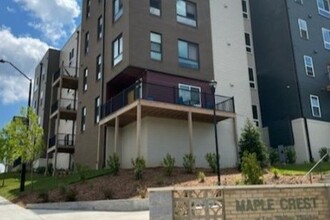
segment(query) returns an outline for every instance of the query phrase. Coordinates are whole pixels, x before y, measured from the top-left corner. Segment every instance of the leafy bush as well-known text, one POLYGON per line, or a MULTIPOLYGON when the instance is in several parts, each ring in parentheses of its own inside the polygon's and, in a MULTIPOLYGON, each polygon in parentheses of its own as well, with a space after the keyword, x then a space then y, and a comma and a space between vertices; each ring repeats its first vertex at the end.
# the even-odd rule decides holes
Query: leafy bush
POLYGON ((328 150, 326 147, 322 147, 319 151, 319 154, 320 158, 324 157, 322 156, 325 156, 325 157, 323 161, 329 161, 329 157, 328 150), (327 155, 326 157, 325 155, 327 154, 327 155))
POLYGON ((174 168, 175 163, 175 159, 176 158, 172 157, 168 152, 166 156, 163 160, 163 163, 162 164, 165 170, 165 171, 168 176, 171 176, 172 173, 174 168))
POLYGON ((200 171, 199 173, 198 171, 197 178, 200 183, 204 183, 205 181, 205 176, 204 172, 200 171))
POLYGON ((242 162, 241 166, 242 172, 244 179, 244 183, 247 184, 251 185, 252 184, 262 184, 262 180, 261 178, 263 174, 262 173, 262 169, 257 159, 257 157, 255 153, 251 153, 245 152, 242 158, 242 162))
POLYGON ((48 175, 52 175, 54 170, 53 169, 53 164, 50 163, 49 165, 48 163, 47 167, 48 175))
POLYGON ((278 150, 273 148, 270 148, 269 157, 269 158, 271 165, 275 165, 279 163, 280 161, 279 157, 278 150))
POLYGON ((66 194, 67 190, 67 185, 63 184, 65 183, 60 183, 62 184, 59 184, 58 188, 60 193, 63 195, 64 194, 66 194))
POLYGON ((88 166, 80 164, 76 164, 76 172, 78 175, 80 180, 82 181, 86 180, 86 174, 89 169, 88 166))
POLYGON ((183 166, 187 174, 188 173, 193 173, 193 171, 195 168, 195 157, 194 155, 190 153, 191 154, 185 154, 183 158, 183 166))
POLYGON ((110 171, 110 175, 111 174, 115 176, 118 175, 119 170, 120 166, 119 158, 117 154, 115 153, 112 155, 110 155, 107 161, 108 166, 110 171))
POLYGON ((136 180, 142 179, 143 173, 144 168, 145 170, 146 164, 146 163, 143 157, 138 157, 134 160, 132 159, 131 161, 134 168, 134 175, 136 180))
POLYGON ((296 152, 294 147, 290 146, 291 147, 286 147, 285 149, 285 153, 288 165, 289 164, 294 164, 296 161, 296 152))
POLYGON ((215 173, 217 172, 217 161, 216 154, 214 153, 207 153, 205 156, 206 161, 207 161, 209 166, 214 174, 215 173))
POLYGON ((104 198, 109 200, 113 199, 113 194, 114 194, 112 189, 110 188, 106 188, 104 189, 103 190, 104 198))
POLYGON ((35 173, 40 174, 40 175, 45 173, 46 167, 38 167, 35 169, 35 173))
POLYGON ((254 123, 249 120, 247 120, 239 141, 240 152, 239 153, 241 162, 242 162, 242 158, 245 152, 251 153, 255 153, 257 158, 257 161, 259 161, 260 165, 264 168, 269 166, 269 156, 266 148, 262 140, 261 141, 261 136, 259 130, 255 127, 254 123))
POLYGON ((147 192, 147 187, 142 185, 138 185, 136 191, 137 189, 137 192, 141 199, 142 197, 142 199, 146 198, 147 192))
POLYGON ((78 192, 77 191, 75 188, 71 188, 69 189, 68 189, 65 195, 65 201, 76 201, 77 199, 78 192))
POLYGON ((41 201, 43 203, 47 203, 49 201, 49 197, 48 192, 40 192, 38 195, 38 197, 41 201))
POLYGON ((273 176, 274 174, 273 178, 275 179, 279 179, 279 174, 277 169, 274 169, 273 172, 273 176))

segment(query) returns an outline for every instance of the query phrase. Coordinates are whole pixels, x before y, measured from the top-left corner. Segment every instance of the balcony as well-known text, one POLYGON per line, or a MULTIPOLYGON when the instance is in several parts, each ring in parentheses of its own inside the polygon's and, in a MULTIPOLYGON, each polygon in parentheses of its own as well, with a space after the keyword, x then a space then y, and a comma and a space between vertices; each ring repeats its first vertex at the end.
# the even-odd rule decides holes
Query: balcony
POLYGON ((70 68, 65 68, 63 67, 53 74, 53 87, 58 87, 61 85, 62 88, 72 89, 77 90, 78 88, 78 78, 75 73, 75 68, 69 67, 70 68))
POLYGON ((59 135, 55 135, 49 139, 48 146, 48 152, 52 152, 53 151, 57 148, 57 152, 62 153, 74 153, 75 141, 75 135, 71 134, 57 134, 59 135))
POLYGON ((56 114, 60 113, 60 117, 61 119, 70 120, 76 120, 76 114, 77 114, 76 110, 77 100, 71 99, 63 99, 56 101, 51 107, 51 118, 55 116, 56 114))
MULTIPOLYGON (((140 104, 142 109, 142 117, 148 116, 181 119, 187 120, 187 112, 193 113, 194 120, 208 122, 212 122, 213 118, 213 95, 206 93, 174 87, 170 87, 154 84, 142 83, 144 84, 134 84, 115 96, 102 106, 101 113, 101 124, 112 120, 115 114, 118 116, 122 115, 126 117, 121 118, 121 123, 126 124, 136 120, 137 109, 133 107, 140 104)), ((228 97, 216 95, 215 97, 216 109, 216 120, 219 121, 229 118, 235 117, 234 101, 232 97, 228 97)))

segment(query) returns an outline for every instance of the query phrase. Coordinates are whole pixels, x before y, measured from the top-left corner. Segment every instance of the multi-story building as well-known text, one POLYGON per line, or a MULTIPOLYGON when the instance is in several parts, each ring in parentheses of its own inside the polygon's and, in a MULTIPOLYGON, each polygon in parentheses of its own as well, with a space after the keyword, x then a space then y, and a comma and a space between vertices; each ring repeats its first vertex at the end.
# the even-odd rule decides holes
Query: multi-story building
MULTIPOLYGON (((189 0, 147 0, 131 1, 127 0, 99 1, 84 0, 83 7, 81 33, 79 80, 79 99, 77 111, 77 122, 75 162, 98 168, 104 166, 109 155, 116 152, 119 156, 123 167, 130 167, 132 158, 143 156, 146 160, 148 166, 159 166, 163 157, 168 153, 175 157, 179 167, 182 163, 183 154, 192 153, 197 156, 196 166, 206 166, 205 154, 215 150, 213 119, 213 97, 208 83, 215 78, 218 82, 217 93, 215 101, 221 159, 221 167, 231 167, 237 164, 237 140, 246 119, 252 117, 252 106, 256 104, 258 113, 258 100, 251 88, 252 82, 257 89, 255 75, 249 77, 249 67, 254 69, 252 38, 246 45, 246 31, 250 27, 248 21, 242 14, 242 1, 214 0, 205 1, 189 0)), ((260 116, 255 121, 260 125, 260 116)))
POLYGON ((258 76, 263 125, 268 129, 271 147, 280 147, 280 151, 286 146, 294 146, 297 153, 297 163, 320 158, 318 152, 321 147, 329 147, 330 139, 329 133, 330 129, 330 95, 329 91, 330 53, 330 4, 328 0, 262 0, 250 0, 252 17, 258 76))
MULTIPOLYGON (((78 80, 79 52, 80 29, 78 28, 61 50, 56 50, 50 49, 46 54, 36 69, 33 101, 33 105, 39 117, 39 122, 42 126, 44 130, 46 161, 47 165, 52 158, 52 165, 58 169, 69 169, 71 164, 75 143, 76 123, 75 125, 76 117, 78 80)), ((36 166, 43 166, 42 162, 36 166)), ((39 162, 43 161, 40 158, 39 162)))

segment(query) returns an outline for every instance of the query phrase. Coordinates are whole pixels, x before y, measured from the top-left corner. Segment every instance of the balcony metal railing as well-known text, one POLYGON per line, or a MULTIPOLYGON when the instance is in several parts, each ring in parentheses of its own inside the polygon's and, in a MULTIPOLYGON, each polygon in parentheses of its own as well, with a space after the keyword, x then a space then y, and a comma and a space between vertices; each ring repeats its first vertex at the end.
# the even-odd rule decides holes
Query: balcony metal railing
MULTIPOLYGON (((106 117, 116 111, 130 103, 138 99, 142 99, 161 102, 180 105, 191 106, 208 109, 213 109, 214 103, 212 94, 200 92, 189 90, 181 89, 177 87, 171 87, 154 84, 146 83, 141 84, 137 83, 125 89, 120 93, 115 96, 103 105, 101 109, 101 114, 102 118, 106 117)), ((234 102, 234 98, 217 95, 215 97, 216 109, 220 111, 230 112, 235 113, 234 102)))
POLYGON ((50 148, 56 145, 56 139, 57 141, 57 145, 60 146, 74 146, 75 144, 75 135, 73 134, 57 134, 59 135, 55 135, 49 139, 49 148, 50 148))
POLYGON ((51 113, 53 113, 59 109, 59 108, 63 109, 72 110, 70 111, 75 111, 76 109, 77 100, 71 99, 63 99, 59 100, 53 103, 53 105, 51 107, 51 113))

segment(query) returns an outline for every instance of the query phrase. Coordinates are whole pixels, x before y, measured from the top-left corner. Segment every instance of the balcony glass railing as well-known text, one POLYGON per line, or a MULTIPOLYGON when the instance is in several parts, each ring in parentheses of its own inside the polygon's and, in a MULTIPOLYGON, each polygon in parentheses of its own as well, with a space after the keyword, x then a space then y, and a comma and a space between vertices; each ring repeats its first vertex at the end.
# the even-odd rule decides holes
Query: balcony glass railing
MULTIPOLYGON (((143 83, 143 84, 138 83, 131 86, 125 89, 120 93, 115 96, 105 103, 101 108, 102 112, 101 116, 103 118, 107 116, 138 99, 142 99, 167 103, 180 105, 191 106, 208 109, 213 109, 213 94, 198 92, 199 91, 181 89, 177 87, 171 87, 154 84, 143 83)), ((230 112, 235 113, 234 105, 234 101, 233 97, 228 97, 216 95, 215 96, 216 109, 220 111, 230 112)))
POLYGON ((59 135, 55 135, 49 139, 49 148, 50 148, 56 145, 56 139, 57 141, 57 145, 60 146, 74 146, 75 144, 75 135, 73 134, 57 134, 59 135))
POLYGON ((61 100, 54 102, 52 106, 51 107, 51 113, 53 113, 59 109, 59 108, 63 109, 72 110, 70 111, 75 111, 76 109, 77 100, 71 99, 61 99, 61 100))

